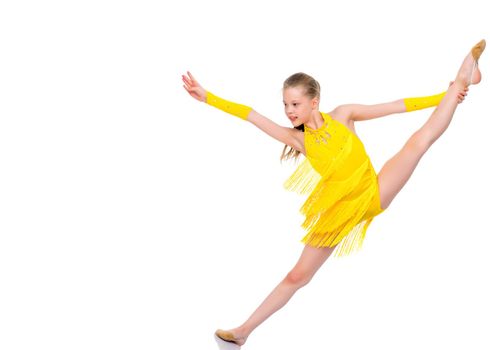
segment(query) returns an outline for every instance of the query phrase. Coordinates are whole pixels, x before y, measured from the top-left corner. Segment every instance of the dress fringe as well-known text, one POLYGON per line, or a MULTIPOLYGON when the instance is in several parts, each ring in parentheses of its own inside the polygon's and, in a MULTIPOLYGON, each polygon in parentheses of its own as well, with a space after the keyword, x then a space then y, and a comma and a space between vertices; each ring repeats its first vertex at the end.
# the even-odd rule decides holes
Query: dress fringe
POLYGON ((305 128, 305 150, 307 155, 290 177, 284 183, 284 189, 308 196, 300 209, 300 213, 306 217, 301 226, 307 231, 301 242, 316 247, 335 247, 335 256, 344 256, 361 248, 368 227, 373 219, 371 207, 375 202, 378 189, 376 175, 369 158, 360 139, 343 124, 333 119, 327 114, 321 113, 325 121, 324 125, 318 129, 305 128))
POLYGON ((321 179, 320 175, 312 166, 309 160, 306 157, 300 164, 290 177, 286 180, 284 184, 284 188, 290 191, 295 192, 302 195, 311 193, 321 179))
POLYGON ((362 220, 372 201, 373 197, 376 193, 369 176, 365 176, 366 172, 370 172, 370 163, 367 158, 348 178, 338 181, 321 176, 312 166, 308 159, 305 159, 285 183, 284 187, 288 190, 309 195, 299 212, 304 215, 305 219, 301 226, 308 232, 301 241, 306 244, 316 247, 335 247, 335 257, 345 256, 360 249, 364 240, 367 229, 373 219, 362 220))

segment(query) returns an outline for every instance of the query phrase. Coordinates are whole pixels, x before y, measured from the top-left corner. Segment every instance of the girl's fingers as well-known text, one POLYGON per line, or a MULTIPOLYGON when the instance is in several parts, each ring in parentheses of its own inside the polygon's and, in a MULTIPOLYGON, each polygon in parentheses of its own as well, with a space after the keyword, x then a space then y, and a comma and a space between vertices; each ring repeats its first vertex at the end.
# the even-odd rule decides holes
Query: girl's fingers
POLYGON ((182 78, 184 82, 188 85, 192 85, 188 78, 183 75, 182 78))
POLYGON ((194 87, 190 87, 184 86, 186 90, 190 93, 196 93, 198 90, 198 88, 194 87))
POLYGON ((184 82, 188 89, 191 89, 195 87, 196 86, 192 86, 194 85, 186 79, 183 79, 184 82))
POLYGON ((189 80, 189 78, 185 76, 182 76, 183 81, 190 87, 199 87, 200 85, 195 81, 193 81, 189 80))

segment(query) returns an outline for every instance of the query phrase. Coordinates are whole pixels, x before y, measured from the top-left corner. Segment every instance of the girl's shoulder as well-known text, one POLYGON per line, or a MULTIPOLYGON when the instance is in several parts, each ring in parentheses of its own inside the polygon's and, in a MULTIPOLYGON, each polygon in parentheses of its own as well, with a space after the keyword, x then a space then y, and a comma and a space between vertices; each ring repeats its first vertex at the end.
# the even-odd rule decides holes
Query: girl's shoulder
POLYGON ((335 108, 335 109, 328 113, 331 117, 334 120, 342 124, 347 128, 354 134, 357 136, 355 129, 354 121, 350 118, 350 111, 347 105, 342 105, 335 108))
POLYGON ((347 105, 340 105, 331 111, 326 114, 330 115, 332 119, 336 120, 347 126, 348 125, 349 125, 351 121, 350 118, 350 111, 347 105))

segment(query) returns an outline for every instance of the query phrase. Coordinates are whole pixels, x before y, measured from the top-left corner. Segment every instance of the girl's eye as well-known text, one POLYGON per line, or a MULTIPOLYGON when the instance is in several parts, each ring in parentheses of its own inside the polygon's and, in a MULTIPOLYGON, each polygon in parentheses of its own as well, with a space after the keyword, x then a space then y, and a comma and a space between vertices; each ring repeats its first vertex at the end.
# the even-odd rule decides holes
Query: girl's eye
POLYGON ((297 103, 293 103, 293 106, 297 106, 299 104, 297 103))

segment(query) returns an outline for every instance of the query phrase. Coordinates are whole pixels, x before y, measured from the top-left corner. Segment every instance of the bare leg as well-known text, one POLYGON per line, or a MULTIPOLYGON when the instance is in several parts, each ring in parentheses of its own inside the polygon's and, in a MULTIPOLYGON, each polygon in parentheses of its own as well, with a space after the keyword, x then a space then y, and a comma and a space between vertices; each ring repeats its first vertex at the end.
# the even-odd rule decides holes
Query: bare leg
POLYGON ((380 193, 381 208, 386 209, 395 197, 407 182, 422 157, 434 142, 442 135, 449 125, 458 104, 458 94, 463 91, 470 80, 473 85, 479 83, 481 79, 481 74, 477 66, 475 68, 475 60, 471 53, 465 58, 454 83, 449 88, 446 94, 438 106, 423 126, 411 136, 400 151, 387 161, 378 174, 378 178, 380 193))
POLYGON ((306 285, 331 254, 335 248, 316 248, 306 245, 297 263, 294 267, 262 303, 249 318, 248 320, 239 327, 226 331, 221 331, 226 336, 238 345, 243 345, 251 332, 273 314, 280 309, 287 303, 297 290, 306 285))

